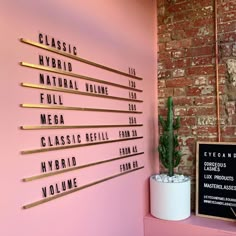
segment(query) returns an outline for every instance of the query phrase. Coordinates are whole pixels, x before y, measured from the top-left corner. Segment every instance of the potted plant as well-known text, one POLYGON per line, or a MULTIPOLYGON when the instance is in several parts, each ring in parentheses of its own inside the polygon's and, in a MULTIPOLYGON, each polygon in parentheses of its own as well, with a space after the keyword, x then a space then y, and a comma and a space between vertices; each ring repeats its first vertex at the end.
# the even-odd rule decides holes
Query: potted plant
POLYGON ((163 129, 163 133, 160 137, 158 149, 159 155, 160 160, 163 165, 169 172, 165 174, 157 174, 150 177, 150 196, 151 214, 155 217, 166 220, 182 220, 188 218, 190 215, 191 210, 190 203, 190 188, 191 184, 190 178, 181 174, 174 174, 174 168, 178 166, 180 162, 182 155, 179 149, 178 134, 177 136, 176 132, 180 127, 180 117, 174 118, 173 105, 173 101, 172 97, 168 97, 167 104, 168 111, 166 120, 164 120, 162 116, 159 116, 159 120, 161 125, 163 129))

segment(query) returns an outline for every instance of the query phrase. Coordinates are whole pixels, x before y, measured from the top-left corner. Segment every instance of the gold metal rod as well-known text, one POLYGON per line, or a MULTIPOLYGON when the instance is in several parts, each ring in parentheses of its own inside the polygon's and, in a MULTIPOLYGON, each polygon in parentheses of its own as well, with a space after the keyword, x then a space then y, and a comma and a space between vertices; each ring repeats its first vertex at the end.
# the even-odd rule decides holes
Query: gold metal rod
POLYGON ((102 80, 90 77, 78 74, 66 71, 53 68, 47 66, 43 66, 29 63, 25 62, 20 62, 20 65, 26 67, 41 70, 58 74, 69 76, 85 80, 105 84, 112 86, 121 88, 138 92, 143 92, 143 90, 138 89, 123 85, 114 83, 107 81, 102 80))
POLYGON ((79 166, 74 167, 61 170, 44 174, 34 176, 25 178, 22 179, 23 182, 27 182, 31 181, 48 177, 58 175, 64 173, 73 171, 89 167, 102 164, 111 162, 127 158, 144 154, 144 152, 139 152, 141 153, 136 153, 119 157, 114 158, 97 162, 95 162, 79 166))
POLYGON ((121 176, 144 168, 144 166, 142 166, 131 170, 114 175, 107 177, 91 183, 84 185, 80 187, 75 188, 65 192, 55 195, 54 196, 43 199, 40 200, 23 206, 22 208, 24 209, 28 209, 39 205, 45 203, 59 198, 67 195, 87 188, 104 182, 121 176))
POLYGON ((142 114, 142 112, 140 111, 131 111, 121 110, 105 109, 93 108, 75 107, 65 106, 51 105, 33 104, 21 104, 21 107, 26 108, 33 108, 50 109, 67 110, 83 111, 100 112, 106 112, 121 113, 138 114, 142 114))
POLYGON ((87 128, 85 129, 94 128, 109 128, 126 127, 140 127, 144 125, 142 124, 125 124, 123 125, 50 125, 52 126, 47 125, 43 126, 45 125, 37 126, 38 125, 30 126, 31 125, 25 126, 24 126, 19 127, 23 130, 36 130, 53 129, 82 129, 87 128))
POLYGON ((76 148, 88 146, 90 146, 104 144, 118 142, 128 141, 131 140, 141 139, 144 137, 142 136, 138 137, 136 137, 120 139, 111 140, 99 142, 90 143, 80 144, 71 145, 63 146, 59 146, 47 148, 34 149, 30 150, 21 151, 22 156, 23 155, 37 153, 52 151, 65 149, 76 148))
POLYGON ((30 83, 22 83, 20 84, 24 87, 38 89, 42 89, 46 90, 62 92, 76 94, 81 95, 94 97, 98 97, 108 99, 120 100, 125 101, 136 102, 140 103, 144 101, 140 100, 134 99, 119 97, 111 96, 107 95, 95 94, 92 93, 79 91, 70 89, 62 88, 54 86, 39 85, 30 83))
POLYGON ((73 59, 86 64, 94 66, 98 68, 102 69, 119 74, 124 76, 129 77, 133 79, 139 80, 143 80, 141 79, 143 78, 132 75, 129 74, 116 69, 111 68, 94 62, 88 60, 71 54, 61 51, 51 47, 49 47, 45 45, 29 40, 22 38, 19 40, 23 43, 43 49, 44 49, 51 52, 56 53, 63 56, 73 59))

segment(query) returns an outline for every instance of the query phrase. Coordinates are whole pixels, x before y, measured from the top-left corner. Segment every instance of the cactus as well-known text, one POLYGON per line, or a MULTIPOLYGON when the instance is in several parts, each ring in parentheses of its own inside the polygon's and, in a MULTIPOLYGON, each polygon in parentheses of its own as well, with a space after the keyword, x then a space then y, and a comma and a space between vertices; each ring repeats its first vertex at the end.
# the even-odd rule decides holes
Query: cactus
POLYGON ((160 137, 158 149, 161 161, 164 166, 164 167, 168 169, 168 176, 171 176, 170 177, 174 175, 174 168, 178 166, 180 162, 182 154, 179 150, 176 150, 178 146, 179 148, 178 135, 174 132, 180 128, 180 117, 175 118, 174 120, 173 109, 173 101, 172 97, 168 97, 167 106, 168 109, 167 120, 164 120, 162 116, 159 115, 159 119, 160 123, 163 128, 163 133, 160 137))

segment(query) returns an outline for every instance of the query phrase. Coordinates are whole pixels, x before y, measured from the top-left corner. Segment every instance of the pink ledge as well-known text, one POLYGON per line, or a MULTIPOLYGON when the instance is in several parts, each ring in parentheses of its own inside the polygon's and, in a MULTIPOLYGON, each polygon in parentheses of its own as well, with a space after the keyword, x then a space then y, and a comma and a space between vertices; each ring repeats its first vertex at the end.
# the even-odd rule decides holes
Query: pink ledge
POLYGON ((226 221, 219 220, 200 217, 193 215, 186 220, 178 221, 168 221, 162 220, 155 218, 149 214, 144 217, 144 235, 147 236, 186 236, 236 236, 236 222, 226 221))

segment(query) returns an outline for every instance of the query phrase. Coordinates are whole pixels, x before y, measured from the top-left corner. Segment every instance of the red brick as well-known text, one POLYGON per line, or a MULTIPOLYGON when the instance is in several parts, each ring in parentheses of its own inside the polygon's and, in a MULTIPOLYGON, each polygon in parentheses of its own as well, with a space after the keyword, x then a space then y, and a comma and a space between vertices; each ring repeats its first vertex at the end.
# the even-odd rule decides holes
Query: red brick
POLYGON ((186 94, 188 96, 200 96, 201 92, 201 89, 198 87, 189 87, 188 89, 187 87, 186 94))
POLYGON ((163 43, 171 41, 171 34, 169 33, 165 33, 163 34, 159 34, 158 39, 159 43, 163 43))
MULTIPOLYGON (((226 114, 225 106, 224 106, 220 103, 220 109, 219 107, 220 113, 221 116, 225 116, 226 114)), ((220 97, 220 102, 222 100, 221 95, 220 97)))
POLYGON ((215 22, 214 21, 213 15, 209 15, 206 17, 198 19, 193 22, 193 27, 199 27, 197 28, 207 25, 211 25, 215 22))
POLYGON ((218 20, 220 23, 225 22, 232 21, 236 19, 236 10, 235 12, 233 11, 229 12, 228 12, 223 15, 220 15, 218 20))
POLYGON ((236 32, 224 32, 218 35, 219 39, 219 40, 221 43, 234 42, 236 41, 236 32))
POLYGON ((214 64, 215 61, 213 56, 211 55, 209 56, 193 57, 192 60, 192 64, 191 62, 192 66, 194 66, 209 65, 214 64))
POLYGON ((157 6, 160 7, 164 5, 165 5, 165 0, 158 0, 157 2, 157 6))
POLYGON ((210 15, 212 15, 213 11, 213 4, 207 5, 209 4, 205 5, 204 7, 199 6, 199 8, 195 8, 195 11, 199 18, 200 17, 206 17, 210 15))
POLYGON ((195 100, 194 104, 197 105, 211 105, 215 104, 216 98, 214 97, 210 97, 206 96, 208 97, 196 97, 195 100))
POLYGON ((163 34, 167 32, 168 30, 167 31, 168 27, 168 26, 164 24, 160 25, 158 25, 158 35, 161 34, 163 34))
POLYGON ((235 114, 235 101, 230 101, 232 102, 226 102, 226 107, 227 115, 233 116, 231 115, 235 114))
POLYGON ((173 88, 161 88, 163 89, 158 89, 158 97, 164 97, 173 96, 173 88))
POLYGON ((236 28, 236 21, 232 21, 230 22, 229 22, 218 24, 218 27, 219 33, 232 32, 234 32, 236 28))
POLYGON ((195 6, 196 7, 203 7, 212 6, 213 4, 213 0, 192 0, 192 2, 195 6))
POLYGON ((220 44, 220 56, 223 57, 230 57, 232 54, 232 50, 233 46, 232 43, 227 43, 229 44, 220 44))
POLYGON ((166 99, 164 98, 158 98, 158 106, 161 107, 166 107, 166 99))
POLYGON ((173 77, 183 77, 185 74, 185 69, 179 68, 175 69, 174 69, 172 73, 173 77))
POLYGON ((185 136, 193 134, 192 133, 192 131, 189 127, 181 126, 178 131, 178 135, 180 135, 181 137, 181 135, 185 136))
POLYGON ((236 137, 221 137, 221 141, 224 142, 229 142, 236 143, 236 137))
POLYGON ((165 84, 165 80, 161 79, 163 80, 158 80, 158 88, 165 88, 166 87, 165 84))
POLYGON ((183 116, 187 115, 187 111, 186 108, 176 107, 174 107, 174 114, 177 116, 183 116))
POLYGON ((200 37, 196 37, 196 33, 194 36, 193 34, 194 38, 192 40, 192 46, 195 47, 203 46, 208 45, 213 45, 214 41, 214 36, 209 35, 200 37))
POLYGON ((165 18, 162 14, 161 16, 162 10, 163 9, 158 9, 158 15, 157 19, 158 25, 163 25, 164 24, 164 20, 165 18))
POLYGON ((183 30, 173 30, 171 33, 171 39, 174 40, 180 40, 186 38, 186 35, 185 30, 181 29, 183 30))
POLYGON ((196 131, 197 133, 197 135, 210 135, 208 136, 213 135, 217 135, 217 127, 210 127, 198 126, 196 131))
POLYGON ((234 115, 231 115, 232 123, 232 125, 236 125, 236 114, 232 114, 234 115))
POLYGON ((193 105, 193 99, 190 97, 174 97, 173 100, 174 105, 176 106, 180 106, 193 105))
POLYGON ((181 126, 188 126, 186 127, 191 126, 197 125, 196 124, 196 117, 181 117, 181 126))
POLYGON ((173 62, 174 68, 178 68, 189 67, 190 65, 190 59, 188 58, 183 58, 185 59, 174 60, 173 62))
POLYGON ((186 0, 175 0, 175 2, 176 4, 181 3, 186 3, 188 1, 186 0))
POLYGON ((182 40, 174 40, 166 43, 166 50, 171 50, 185 48, 189 48, 191 45, 191 39, 184 39, 182 40))
POLYGON ((158 66, 162 66, 161 70, 162 69, 173 69, 174 68, 174 64, 171 59, 172 58, 168 58, 168 59, 163 60, 158 63, 158 66))
POLYGON ((232 56, 235 57, 236 57, 236 44, 234 44, 232 50, 232 56))
POLYGON ((171 52, 170 54, 170 52, 162 51, 163 52, 159 52, 158 55, 158 61, 164 61, 170 59, 171 52))
MULTIPOLYGON (((214 85, 216 82, 216 76, 209 76, 208 80, 208 84, 210 85, 214 85)), ((219 84, 223 85, 224 83, 225 85, 226 77, 225 76, 219 76, 219 84)))
POLYGON ((215 115, 216 113, 216 108, 214 107, 188 107, 187 110, 187 115, 192 116, 207 115, 205 116, 210 115, 215 115))
POLYGON ((193 82, 192 79, 187 78, 183 77, 179 77, 181 78, 175 78, 166 80, 166 87, 183 87, 192 85, 193 82))
POLYGON ((207 83, 207 77, 205 76, 199 76, 193 79, 193 85, 206 85, 207 83))
POLYGON ((185 88, 174 88, 174 97, 181 96, 186 96, 185 88))
POLYGON ((227 0, 229 1, 222 2, 218 7, 218 14, 229 13, 227 12, 235 11, 236 9, 236 2, 233 0, 231 1, 227 0))
POLYGON ((165 51, 165 47, 166 47, 165 43, 162 43, 158 44, 158 50, 157 48, 158 52, 162 52, 165 51))
POLYGON ((214 35, 214 29, 213 25, 208 25, 198 28, 197 36, 200 37, 198 36, 203 37, 209 35, 214 35))
POLYGON ((197 125, 202 126, 206 126, 206 125, 210 126, 214 125, 215 127, 216 123, 216 115, 208 116, 210 115, 206 116, 202 115, 204 116, 198 116, 197 119, 197 125))
POLYGON ((224 94, 226 93, 227 89, 225 86, 226 85, 219 85, 219 94, 223 95, 224 94))
POLYGON ((233 126, 234 127, 230 126, 228 126, 221 129, 221 131, 222 135, 225 136, 235 136, 235 127, 233 126))
POLYGON ((186 139, 186 145, 190 146, 191 145, 195 145, 196 141, 196 138, 194 137, 190 137, 186 139))
POLYGON ((186 11, 182 12, 179 12, 174 14, 173 21, 175 23, 181 21, 183 21, 187 19, 186 11))
POLYGON ((189 76, 190 75, 208 75, 215 74, 215 70, 214 66, 197 66, 195 67, 190 67, 187 72, 189 76))
POLYGON ((164 106, 164 108, 159 107, 158 111, 158 115, 164 116, 164 118, 167 114, 167 110, 164 106))
POLYGON ((186 11, 187 10, 192 9, 192 5, 191 3, 183 2, 184 3, 176 4, 171 4, 168 8, 168 12, 171 13, 177 13, 182 11, 186 11))
POLYGON ((175 50, 171 52, 172 57, 175 58, 181 58, 185 57, 185 50, 175 50))
POLYGON ((219 75, 220 74, 224 74, 224 76, 227 71, 227 69, 226 64, 220 64, 218 68, 219 75))
MULTIPOLYGON (((194 37, 196 37, 196 36, 198 32, 198 28, 186 28, 185 31, 186 38, 190 38, 189 37, 191 38, 194 37)), ((192 47, 194 45, 192 42, 192 47)))
POLYGON ((192 48, 188 50, 187 55, 187 56, 191 57, 202 56, 207 55, 211 55, 212 57, 214 47, 212 46, 203 46, 205 47, 192 48))
POLYGON ((165 70, 163 71, 158 71, 158 79, 167 79, 171 77, 171 71, 167 71, 165 70))
POLYGON ((197 141, 206 142, 214 142, 218 141, 217 138, 217 136, 213 137, 209 137, 209 135, 204 136, 206 137, 202 136, 198 136, 197 141))
POLYGON ((190 176, 194 174, 193 167, 191 166, 179 166, 178 168, 178 172, 182 173, 184 175, 190 176))

